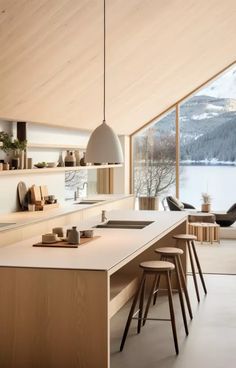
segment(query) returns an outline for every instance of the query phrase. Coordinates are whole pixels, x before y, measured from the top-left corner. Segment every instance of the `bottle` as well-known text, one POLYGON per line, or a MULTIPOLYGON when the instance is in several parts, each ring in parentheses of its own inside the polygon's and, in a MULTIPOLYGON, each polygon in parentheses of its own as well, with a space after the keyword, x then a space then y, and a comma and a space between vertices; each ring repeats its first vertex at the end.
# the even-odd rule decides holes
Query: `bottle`
POLYGON ((65 157, 65 165, 66 167, 71 166, 75 166, 76 164, 76 160, 75 155, 73 151, 67 151, 67 153, 65 157))
POLYGON ((74 226, 71 228, 73 229, 68 232, 68 243, 71 244, 78 245, 80 242, 80 232, 75 229, 78 227, 74 226))
POLYGON ((80 166, 80 154, 79 150, 75 150, 76 165, 76 166, 80 166))
MULTIPOLYGON (((62 150, 59 154, 58 165, 58 167, 64 167, 65 165, 63 158, 63 154, 62 150)), ((67 152, 69 152, 68 150, 67 152)))
POLYGON ((86 166, 85 157, 85 152, 83 152, 83 156, 80 160, 80 166, 86 166))

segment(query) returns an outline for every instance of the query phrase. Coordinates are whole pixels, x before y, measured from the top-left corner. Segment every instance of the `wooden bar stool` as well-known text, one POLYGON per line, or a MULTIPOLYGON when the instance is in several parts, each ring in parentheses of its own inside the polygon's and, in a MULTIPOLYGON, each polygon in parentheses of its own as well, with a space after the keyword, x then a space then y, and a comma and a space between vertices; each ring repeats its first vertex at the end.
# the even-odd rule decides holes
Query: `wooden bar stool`
POLYGON ((203 289, 206 295, 207 291, 199 260, 196 249, 194 241, 197 240, 197 237, 193 235, 187 234, 180 234, 178 235, 174 235, 173 238, 177 240, 177 244, 178 246, 178 241, 185 241, 186 243, 189 254, 191 267, 192 271, 195 288, 198 302, 200 302, 200 298, 198 286, 195 269, 194 260, 195 260, 199 274, 203 289))
MULTIPOLYGON (((193 318, 191 306, 185 279, 181 260, 180 256, 184 253, 182 249, 174 247, 161 247, 163 248, 158 248, 154 251, 160 255, 160 261, 168 261, 172 262, 175 266, 177 285, 180 302, 182 313, 183 319, 186 335, 188 335, 188 328, 185 309, 184 301, 183 297, 182 290, 183 289, 188 309, 190 318, 193 318)), ((148 313, 150 306, 152 297, 154 296, 153 301, 153 305, 155 305, 160 282, 160 276, 155 278, 155 279, 148 299, 144 315, 143 325, 145 324, 148 313)))
POLYGON ((167 285, 168 296, 170 315, 170 319, 146 318, 148 320, 171 321, 173 335, 176 354, 180 353, 179 352, 175 319, 174 309, 173 305, 172 294, 172 290, 170 277, 171 273, 175 268, 174 264, 169 262, 159 261, 147 261, 143 262, 139 265, 143 270, 143 274, 139 286, 135 295, 133 301, 128 317, 124 331, 120 347, 120 351, 122 351, 126 340, 132 319, 138 319, 137 333, 140 333, 143 319, 143 308, 145 292, 145 284, 147 275, 153 275, 155 279, 157 275, 161 277, 164 275, 167 285), (134 314, 135 308, 139 298, 139 309, 134 314), (134 317, 137 315, 138 313, 138 317, 134 317))

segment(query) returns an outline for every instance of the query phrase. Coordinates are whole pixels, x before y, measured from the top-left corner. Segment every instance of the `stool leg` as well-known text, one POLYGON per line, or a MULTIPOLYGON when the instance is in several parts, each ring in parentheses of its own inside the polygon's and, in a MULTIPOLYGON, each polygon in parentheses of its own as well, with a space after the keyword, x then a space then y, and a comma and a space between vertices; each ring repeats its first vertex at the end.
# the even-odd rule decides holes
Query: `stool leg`
POLYGON ((167 270, 166 275, 167 286, 168 292, 169 306, 171 321, 173 335, 175 347, 176 354, 178 355, 179 351, 178 344, 177 334, 175 320, 174 310, 172 296, 172 290, 170 280, 169 270, 168 272, 167 270))
POLYGON ((196 276, 194 262, 193 263, 193 258, 191 248, 190 242, 188 240, 187 243, 189 254, 190 260, 193 276, 194 283, 197 297, 198 302, 200 302, 200 299, 198 287, 196 276))
POLYGON ((124 347, 124 346, 127 336, 130 326, 133 316, 134 312, 138 299, 140 292, 143 286, 144 281, 146 276, 144 271, 141 280, 138 288, 134 298, 133 301, 128 318, 126 324, 122 339, 120 347, 120 351, 122 351, 124 347))
POLYGON ((205 294, 207 294, 207 291, 204 279, 201 268, 199 260, 195 246, 194 241, 192 241, 192 246, 194 255, 198 269, 200 277, 202 284, 205 294))
POLYGON ((182 279, 182 283, 183 289, 185 296, 186 301, 189 313, 190 318, 193 319, 193 317, 191 305, 188 293, 186 282, 184 274, 181 260, 179 254, 177 257, 178 266, 179 264, 180 275, 182 279))
MULTIPOLYGON (((160 282, 161 274, 160 274, 156 276, 156 285, 154 289, 154 291, 156 291, 153 298, 153 307, 156 303, 157 297, 157 292, 159 288, 160 284, 160 282)), ((164 256, 162 254, 160 258, 161 261, 165 261, 166 260, 164 256)))
POLYGON ((183 297, 182 291, 182 287, 181 282, 179 268, 178 263, 175 256, 174 258, 173 256, 173 262, 174 260, 176 274, 177 284, 178 291, 179 297, 182 313, 183 320, 186 334, 187 335, 189 334, 187 322, 185 309, 183 297))
POLYGON ((160 284, 160 280, 161 276, 160 274, 156 276, 155 283, 154 291, 152 292, 156 291, 153 298, 153 305, 157 304, 156 303, 157 297, 157 292, 159 288, 160 284))
POLYGON ((143 313, 143 305, 144 301, 145 289, 146 273, 145 276, 141 291, 139 305, 138 322, 137 329, 137 333, 139 334, 141 330, 142 317, 143 313))
MULTIPOLYGON (((160 282, 161 274, 155 276, 154 281, 152 285, 146 306, 143 320, 143 326, 145 325, 149 310, 150 306, 154 291, 155 291, 155 289, 157 282, 157 278, 160 284, 160 282)), ((157 294, 156 292, 155 297, 157 294)))

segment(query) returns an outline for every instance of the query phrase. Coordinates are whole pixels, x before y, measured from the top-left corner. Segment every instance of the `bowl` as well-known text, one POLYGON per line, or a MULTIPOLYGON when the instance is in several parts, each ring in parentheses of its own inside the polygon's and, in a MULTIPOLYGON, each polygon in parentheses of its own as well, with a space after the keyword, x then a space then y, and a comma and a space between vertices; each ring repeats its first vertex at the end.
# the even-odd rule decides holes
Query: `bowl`
POLYGON ((59 240, 57 234, 51 233, 47 234, 42 235, 42 243, 47 244, 54 243, 58 241, 59 240))
POLYGON ((38 168, 42 168, 46 167, 46 163, 45 162, 41 162, 41 163, 34 164, 34 166, 38 168))
POLYGON ((57 167, 57 162, 47 162, 47 166, 48 168, 52 168, 57 167))

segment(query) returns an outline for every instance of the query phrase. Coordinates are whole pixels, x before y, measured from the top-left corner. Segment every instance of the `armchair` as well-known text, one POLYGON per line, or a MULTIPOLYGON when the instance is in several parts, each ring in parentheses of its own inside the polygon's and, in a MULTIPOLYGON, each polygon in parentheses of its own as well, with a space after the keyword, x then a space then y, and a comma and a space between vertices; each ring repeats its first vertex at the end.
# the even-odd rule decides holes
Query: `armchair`
POLYGON ((195 209, 195 207, 190 204, 183 202, 180 201, 176 198, 171 196, 167 196, 166 199, 167 203, 169 207, 170 211, 181 211, 187 209, 195 209))
POLYGON ((216 223, 220 225, 222 227, 228 227, 232 225, 236 220, 236 203, 230 207, 226 213, 216 213, 214 214, 216 218, 216 223))

